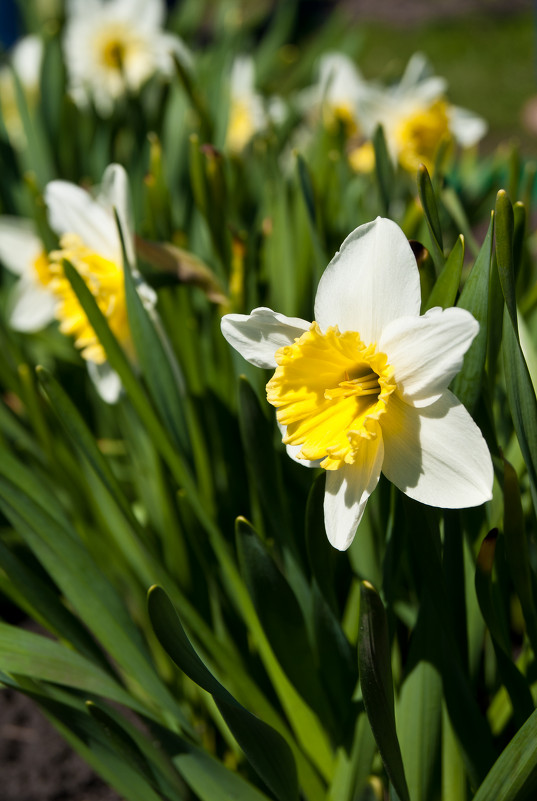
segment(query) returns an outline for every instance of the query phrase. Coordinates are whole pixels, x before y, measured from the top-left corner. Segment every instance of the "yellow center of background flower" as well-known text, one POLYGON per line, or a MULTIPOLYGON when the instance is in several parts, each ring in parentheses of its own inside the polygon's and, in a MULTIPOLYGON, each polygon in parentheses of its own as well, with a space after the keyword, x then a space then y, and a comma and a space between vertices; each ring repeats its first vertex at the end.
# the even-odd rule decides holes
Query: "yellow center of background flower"
POLYGON ((108 68, 115 69, 119 71, 123 68, 125 57, 126 48, 124 42, 117 38, 105 42, 102 51, 103 62, 108 68))
POLYGON ((385 354, 377 351, 375 344, 365 345, 357 332, 348 331, 340 333, 337 327, 330 327, 324 334, 314 321, 309 330, 292 344, 277 350, 275 357, 278 367, 266 387, 268 400, 276 409, 277 419, 287 430, 283 442, 287 444, 301 446, 298 457, 307 460, 321 460, 321 467, 331 471, 353 463, 363 440, 376 437, 378 433, 378 419, 385 412, 387 400, 395 388, 392 369, 385 354))
POLYGON ((44 286, 48 286, 53 277, 48 256, 43 250, 34 261, 33 265, 37 279, 44 286))
POLYGON ((405 118, 396 129, 395 136, 399 151, 399 160, 404 169, 415 172, 420 163, 424 163, 430 173, 434 167, 434 158, 442 140, 450 137, 447 102, 440 100, 427 107, 419 110, 405 118))
POLYGON ((331 130, 336 130, 340 125, 343 130, 344 134, 347 138, 358 134, 359 128, 355 112, 351 103, 338 102, 340 103, 325 103, 323 110, 323 117, 325 126, 331 130))
POLYGON ((240 100, 232 100, 230 108, 229 122, 227 136, 227 142, 229 149, 235 152, 240 152, 250 140, 255 132, 254 122, 252 112, 248 103, 240 100))
POLYGON ((59 302, 56 312, 62 333, 75 336, 75 345, 82 350, 82 357, 101 365, 106 359, 105 353, 63 270, 62 259, 69 261, 82 277, 94 297, 110 328, 131 359, 133 355, 125 298, 123 269, 121 265, 105 258, 87 248, 79 236, 69 233, 62 236, 60 243, 61 249, 50 253, 51 269, 55 276, 49 285, 58 298, 59 302))

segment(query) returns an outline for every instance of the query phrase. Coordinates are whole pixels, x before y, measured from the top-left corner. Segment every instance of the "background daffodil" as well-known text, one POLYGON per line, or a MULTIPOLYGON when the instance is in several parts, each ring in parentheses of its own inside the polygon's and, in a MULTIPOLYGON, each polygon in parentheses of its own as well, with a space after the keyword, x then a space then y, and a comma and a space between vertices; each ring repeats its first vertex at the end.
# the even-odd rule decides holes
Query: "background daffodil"
MULTIPOLYGON (((435 156, 442 141, 452 139, 463 148, 473 147, 487 132, 487 124, 482 118, 470 111, 450 104, 446 99, 447 83, 444 78, 432 75, 431 67, 423 54, 417 53, 411 57, 400 81, 392 86, 386 87, 374 82, 364 83, 360 97, 359 117, 364 135, 371 140, 378 125, 383 126, 389 153, 394 163, 411 172, 415 172, 420 163, 424 163, 429 171, 433 170, 435 156)), ((360 147, 350 153, 351 164, 360 161, 360 147)))
POLYGON ((71 96, 78 105, 86 106, 91 99, 102 116, 110 115, 117 100, 129 92, 136 92, 155 74, 171 77, 174 69, 173 56, 178 57, 184 63, 190 62, 190 54, 180 38, 162 29, 165 15, 165 4, 160 0, 70 0, 67 7, 68 15, 64 36, 64 50, 71 96))
POLYGON ((255 64, 253 58, 247 55, 236 56, 232 66, 229 81, 229 116, 226 137, 226 146, 233 154, 239 154, 256 134, 266 131, 271 125, 280 123, 285 117, 286 111, 283 102, 277 97, 266 99, 255 88, 255 64))
POLYGON ((57 300, 50 287, 52 276, 46 252, 31 220, 3 215, 0 219, 0 261, 12 272, 19 277, 10 297, 9 324, 14 330, 25 332, 37 332, 53 321, 57 300))
POLYGON ((321 466, 327 470, 324 509, 326 531, 331 544, 342 551, 350 545, 368 499, 382 472, 406 495, 425 504, 448 508, 476 506, 490 499, 493 476, 491 457, 481 432, 459 400, 446 388, 462 365, 463 357, 478 331, 478 323, 467 310, 434 308, 420 317, 420 285, 416 261, 406 237, 394 222, 381 218, 361 226, 348 236, 320 279, 315 302, 315 323, 284 316, 266 308, 255 309, 250 315, 230 314, 222 318, 222 334, 252 364, 276 370, 267 385, 267 396, 276 412, 290 456, 310 466, 321 466))
POLYGON ((111 403, 116 399, 120 389, 119 380, 107 365, 105 353, 63 271, 63 259, 68 260, 82 276, 95 298, 111 329, 131 359, 134 355, 127 315, 124 285, 122 247, 114 212, 116 210, 125 238, 125 248, 132 264, 134 259, 133 235, 128 206, 128 183, 125 171, 120 165, 113 164, 106 169, 100 189, 95 199, 83 189, 69 182, 53 181, 46 186, 45 197, 51 227, 60 238, 60 248, 50 254, 51 267, 54 277, 50 285, 57 298, 56 314, 62 332, 75 337, 75 343, 88 363, 88 369, 103 397, 111 403))

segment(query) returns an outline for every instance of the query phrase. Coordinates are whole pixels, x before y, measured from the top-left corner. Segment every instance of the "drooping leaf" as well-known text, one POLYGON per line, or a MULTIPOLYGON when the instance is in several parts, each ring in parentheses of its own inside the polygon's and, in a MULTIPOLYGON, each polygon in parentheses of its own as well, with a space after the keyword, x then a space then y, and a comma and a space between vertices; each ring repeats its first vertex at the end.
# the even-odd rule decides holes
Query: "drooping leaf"
POLYGON ((291 752, 286 742, 276 731, 242 707, 216 679, 197 655, 186 635, 179 618, 169 599, 161 588, 153 586, 148 597, 149 616, 156 634, 163 647, 176 664, 197 684, 212 694, 222 714, 234 736, 254 768, 280 801, 296 801, 298 797, 298 785, 295 763, 291 752))

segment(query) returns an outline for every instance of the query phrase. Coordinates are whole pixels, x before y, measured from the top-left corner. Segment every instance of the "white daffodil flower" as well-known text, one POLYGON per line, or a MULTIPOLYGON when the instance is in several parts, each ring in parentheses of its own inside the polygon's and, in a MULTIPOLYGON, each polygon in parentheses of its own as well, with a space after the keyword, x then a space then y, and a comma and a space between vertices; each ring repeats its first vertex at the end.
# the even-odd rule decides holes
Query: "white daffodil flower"
POLYGON ((316 84, 302 91, 297 98, 297 103, 300 109, 309 117, 320 117, 328 128, 338 123, 342 124, 348 136, 356 135, 360 131, 359 110, 362 96, 367 86, 361 74, 354 63, 347 55, 337 52, 328 52, 321 57, 318 66, 318 79, 316 84))
POLYGON ((52 276, 46 252, 31 220, 7 216, 1 216, 0 221, 0 261, 19 278, 10 297, 10 307, 8 311, 8 321, 11 328, 18 331, 29 333, 39 331, 50 323, 54 318, 56 299, 50 287, 52 276))
POLYGON ((68 0, 67 9, 68 13, 63 42, 66 66, 69 78, 69 91, 75 102, 84 108, 92 99, 99 113, 107 117, 112 113, 116 100, 130 92, 138 92, 144 83, 156 73, 169 78, 174 71, 173 56, 185 64, 190 64, 190 54, 180 38, 163 30, 165 7, 163 0, 68 0))
POLYGON ((44 49, 42 39, 35 35, 30 35, 18 40, 11 53, 11 64, 0 67, 0 110, 5 128, 11 143, 14 147, 21 148, 26 145, 26 138, 20 116, 16 89, 13 72, 17 75, 29 106, 34 105, 39 94, 39 86, 44 49))
MULTIPOLYGON (((103 398, 109 402, 117 400, 121 387, 117 376, 108 365, 105 353, 63 271, 62 260, 67 259, 83 278, 116 337, 131 360, 135 358, 127 314, 124 283, 122 247, 114 212, 118 215, 125 241, 126 252, 130 263, 134 264, 134 241, 128 201, 128 179, 123 167, 114 163, 106 169, 98 195, 94 198, 87 192, 74 184, 63 181, 53 181, 46 186, 44 195, 50 226, 60 238, 60 249, 49 254, 54 279, 49 284, 57 299, 55 316, 60 322, 60 331, 74 337, 76 346, 88 363, 88 370, 103 398)), ((145 287, 150 303, 154 303, 153 291, 145 287)))
POLYGON ((406 495, 425 504, 446 508, 477 506, 490 499, 493 477, 491 457, 480 431, 462 404, 446 387, 461 367, 464 355, 478 331, 478 323, 467 310, 433 308, 420 317, 420 283, 416 261, 406 237, 394 222, 380 218, 361 226, 348 236, 320 279, 315 302, 315 322, 286 317, 267 308, 256 308, 250 315, 230 314, 222 318, 222 332, 229 343, 248 361, 257 366, 276 370, 267 385, 267 398, 273 406, 290 456, 308 466, 321 466, 327 471, 324 513, 327 536, 333 546, 343 551, 351 544, 368 499, 377 484, 381 472, 406 495))
MULTIPOLYGON (((430 65, 423 54, 417 53, 412 56, 400 81, 392 87, 384 87, 371 82, 363 86, 360 101, 360 120, 363 133, 367 139, 371 139, 378 125, 383 125, 388 151, 395 165, 399 162, 403 168, 414 172, 422 162, 432 171, 436 153, 442 140, 451 138, 464 149, 475 145, 487 132, 487 123, 472 112, 449 104, 446 98, 447 83, 443 78, 431 75, 430 65)), ((350 163, 358 165, 361 159, 361 151, 358 147, 350 153, 350 163)))
POLYGON ((226 137, 226 149, 235 154, 240 153, 252 138, 256 134, 267 130, 272 123, 278 124, 285 118, 285 108, 281 99, 274 97, 265 100, 255 87, 255 67, 253 59, 249 56, 243 55, 236 58, 233 63, 230 76, 229 87, 229 116, 226 137))

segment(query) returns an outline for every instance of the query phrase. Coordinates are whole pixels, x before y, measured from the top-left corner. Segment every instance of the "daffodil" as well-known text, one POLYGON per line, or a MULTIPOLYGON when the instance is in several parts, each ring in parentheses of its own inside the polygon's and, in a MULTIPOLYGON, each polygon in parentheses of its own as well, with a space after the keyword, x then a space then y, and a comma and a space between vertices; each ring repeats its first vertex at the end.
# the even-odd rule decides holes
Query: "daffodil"
POLYGON ((0 66, 0 111, 3 123, 11 143, 15 148, 22 148, 27 143, 19 111, 15 81, 13 73, 15 73, 25 96, 27 104, 31 107, 35 104, 39 94, 39 85, 43 56, 43 43, 40 37, 33 35, 29 35, 20 39, 15 45, 11 53, 10 65, 0 66))
POLYGON ((308 466, 320 466, 326 470, 324 512, 326 532, 332 545, 341 550, 348 548, 381 472, 406 495, 425 504, 446 508, 458 508, 479 505, 491 498, 493 475, 490 453, 477 425, 448 387, 479 328, 471 313, 459 308, 435 308, 420 316, 420 284, 416 261, 405 235, 393 221, 379 218, 351 232, 323 274, 315 298, 315 322, 286 317, 267 308, 255 308, 250 315, 230 314, 222 319, 222 332, 229 343, 251 364, 275 371, 266 388, 268 401, 276 408, 276 415, 290 457, 308 466))
POLYGON ((354 136, 360 131, 359 111, 362 94, 366 87, 366 83, 355 64, 347 55, 337 52, 328 52, 320 58, 318 68, 318 80, 314 85, 301 92, 298 98, 298 104, 308 117, 320 117, 327 128, 332 128, 338 124, 342 125, 347 136, 354 136))
POLYGON ((106 400, 112 401, 117 397, 120 387, 117 377, 109 368, 103 348, 64 273, 63 260, 69 261, 85 281, 114 334, 130 358, 135 358, 128 320, 125 297, 122 248, 114 211, 121 222, 129 261, 134 262, 134 245, 128 205, 128 183, 126 174, 122 166, 113 164, 106 169, 100 189, 95 199, 83 189, 69 182, 53 181, 46 186, 44 195, 51 227, 59 237, 59 249, 50 253, 50 266, 53 276, 50 287, 57 300, 55 313, 63 333, 74 337, 75 344, 88 364, 89 372, 106 400))
POLYGON ((106 116, 110 115, 117 100, 131 91, 135 93, 155 74, 171 77, 174 67, 173 60, 174 56, 186 64, 191 60, 188 50, 180 38, 163 30, 165 7, 163 0, 69 0, 67 7, 68 13, 63 42, 70 94, 78 105, 86 106, 92 99, 100 115, 106 116))
POLYGON ((285 115, 285 109, 282 100, 274 96, 267 100, 255 89, 255 67, 253 59, 249 56, 243 55, 237 57, 232 65, 229 84, 229 116, 226 137, 226 146, 229 151, 235 154, 239 154, 255 135, 268 129, 272 123, 281 122, 285 115))
POLYGON ((56 299, 51 289, 50 284, 53 277, 48 258, 40 238, 37 234, 32 221, 15 217, 3 216, 0 220, 0 261, 12 272, 18 276, 18 280, 13 289, 10 299, 10 307, 8 311, 8 322, 13 329, 24 332, 34 332, 42 329, 54 319, 56 299))
POLYGON ((370 151, 370 141, 378 125, 383 127, 390 156, 395 164, 399 163, 406 170, 415 171, 422 162, 432 171, 436 154, 442 141, 453 140, 465 149, 474 145, 486 134, 487 124, 483 119, 470 111, 451 105, 446 98, 447 83, 444 79, 430 74, 430 67, 425 57, 418 53, 411 58, 399 83, 387 88, 371 82, 363 86, 360 101, 360 120, 366 143, 350 149, 350 164, 360 171, 363 160, 363 146, 370 151))

